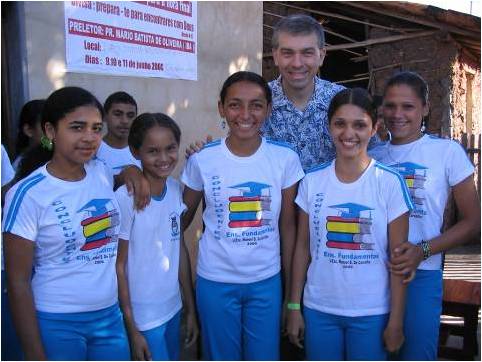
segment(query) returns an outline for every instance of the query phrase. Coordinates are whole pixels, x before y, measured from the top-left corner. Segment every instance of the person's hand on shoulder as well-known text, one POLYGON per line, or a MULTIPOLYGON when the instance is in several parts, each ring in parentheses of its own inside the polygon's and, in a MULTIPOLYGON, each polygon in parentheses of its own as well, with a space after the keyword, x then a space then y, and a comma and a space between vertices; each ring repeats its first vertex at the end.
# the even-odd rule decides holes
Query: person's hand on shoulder
POLYGON ((123 169, 122 174, 122 178, 127 188, 129 195, 134 195, 134 208, 137 210, 142 210, 149 204, 151 195, 150 189, 150 185, 148 181, 140 169, 136 166, 132 165, 123 169))
POLYGON ((185 156, 186 154, 186 159, 187 159, 192 155, 198 152, 203 148, 206 143, 208 143, 212 142, 213 138, 211 135, 207 135, 206 140, 207 141, 202 141, 198 140, 193 143, 190 144, 186 149, 185 156))

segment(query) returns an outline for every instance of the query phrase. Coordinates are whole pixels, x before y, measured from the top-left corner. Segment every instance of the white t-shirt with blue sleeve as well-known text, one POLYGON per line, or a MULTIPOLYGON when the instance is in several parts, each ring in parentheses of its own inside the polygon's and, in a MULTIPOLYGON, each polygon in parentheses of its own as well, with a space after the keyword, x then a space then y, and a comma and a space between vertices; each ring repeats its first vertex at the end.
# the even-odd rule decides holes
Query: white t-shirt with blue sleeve
MULTIPOLYGON (((440 235, 443 222, 443 215, 451 187, 452 187, 474 174, 474 168, 462 146, 455 141, 441 138, 430 135, 425 135, 416 141, 402 145, 395 145, 388 143, 369 152, 375 159, 396 170, 404 177, 415 207, 410 216, 409 233, 409 241, 414 244, 424 240, 429 240, 440 235)), ((440 270, 442 265, 442 254, 440 253, 432 256, 420 264, 418 269, 429 270, 440 270)))
POLYGON ((309 215, 311 262, 308 269, 306 284, 304 290, 304 306, 326 313, 352 317, 384 314, 389 312, 390 303, 389 282, 389 272, 386 265, 389 255, 388 224, 412 208, 412 204, 406 187, 401 176, 396 172, 372 160, 358 180, 351 183, 344 183, 338 180, 335 171, 335 161, 324 164, 307 171, 305 178, 301 181, 296 201, 302 210, 309 215))
POLYGON ((109 146, 106 142, 102 141, 96 154, 96 158, 102 161, 107 167, 112 175, 117 175, 126 167, 130 165, 134 165, 141 168, 141 162, 134 157, 131 152, 129 146, 120 149, 109 146))
POLYGON ((178 278, 179 272, 180 244, 182 231, 180 218, 186 207, 182 201, 181 183, 168 176, 162 195, 152 197, 150 202, 143 211, 133 210, 133 196, 129 196, 125 186, 120 187, 116 192, 122 216, 121 223, 120 238, 128 241, 127 277, 134 320, 138 329, 142 331, 153 329, 169 321, 182 307, 181 295, 178 278))
POLYGON ((70 313, 94 311, 111 306, 117 302, 117 282, 115 266, 120 219, 119 208, 113 190, 113 181, 103 163, 93 160, 85 164, 86 175, 82 180, 73 182, 59 179, 51 175, 44 165, 16 184, 7 193, 2 225, 3 231, 11 233, 31 241, 34 245, 34 271, 32 279, 32 287, 35 306, 38 311, 56 313, 70 313))
POLYGON ((280 271, 280 248, 279 221, 283 190, 296 184, 304 175, 298 155, 285 144, 262 138, 261 145, 253 155, 246 157, 240 157, 233 154, 226 145, 225 139, 221 139, 208 144, 199 152, 190 157, 183 171, 181 179, 186 186, 194 190, 203 191, 206 205, 203 215, 205 229, 199 244, 197 272, 203 278, 214 281, 229 283, 252 283, 269 278, 280 271))

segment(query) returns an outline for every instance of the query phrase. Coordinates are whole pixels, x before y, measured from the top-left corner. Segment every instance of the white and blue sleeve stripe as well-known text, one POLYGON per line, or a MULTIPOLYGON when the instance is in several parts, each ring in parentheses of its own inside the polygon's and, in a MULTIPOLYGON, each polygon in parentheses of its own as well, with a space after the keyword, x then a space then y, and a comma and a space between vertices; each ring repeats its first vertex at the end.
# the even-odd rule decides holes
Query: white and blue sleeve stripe
POLYGON ((396 176, 400 184, 404 200, 409 210, 411 211, 414 209, 414 205, 411 198, 407 187, 404 178, 395 170, 376 161, 375 166, 396 176))
POLYGON ((332 161, 327 161, 329 162, 322 163, 314 166, 306 170, 305 171, 306 174, 312 173, 317 171, 322 170, 326 168, 331 165, 332 161))
POLYGON ((283 147, 291 150, 295 152, 297 151, 289 144, 285 142, 279 141, 274 140, 269 138, 266 138, 266 142, 269 144, 275 145, 281 147, 283 147))
POLYGON ((218 140, 215 140, 211 142, 207 143, 203 146, 201 150, 217 146, 221 145, 221 139, 216 139, 218 140))
POLYGON ((15 192, 6 217, 5 221, 5 225, 4 232, 10 232, 13 227, 19 210, 22 202, 25 196, 29 189, 36 185, 47 177, 40 173, 35 175, 24 180, 19 186, 15 192))

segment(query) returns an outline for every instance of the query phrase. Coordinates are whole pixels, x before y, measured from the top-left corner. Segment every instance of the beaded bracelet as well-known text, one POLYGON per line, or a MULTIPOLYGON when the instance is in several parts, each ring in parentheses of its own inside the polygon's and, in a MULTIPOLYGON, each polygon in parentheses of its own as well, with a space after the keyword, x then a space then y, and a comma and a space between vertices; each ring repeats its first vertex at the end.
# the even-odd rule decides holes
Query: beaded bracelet
POLYGON ((416 245, 422 249, 423 255, 423 260, 426 260, 432 255, 431 246, 429 242, 430 241, 425 241, 423 240, 416 245))

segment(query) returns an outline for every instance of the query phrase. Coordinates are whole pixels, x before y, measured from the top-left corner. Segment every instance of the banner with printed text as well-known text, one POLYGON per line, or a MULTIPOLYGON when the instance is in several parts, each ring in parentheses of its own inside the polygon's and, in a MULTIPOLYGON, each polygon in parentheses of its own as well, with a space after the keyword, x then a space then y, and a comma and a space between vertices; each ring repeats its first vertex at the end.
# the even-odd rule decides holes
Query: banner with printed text
POLYGON ((197 2, 185 1, 130 1, 124 2, 68 1, 64 3, 65 11, 66 57, 67 71, 143 77, 156 77, 193 80, 197 80, 197 2))

